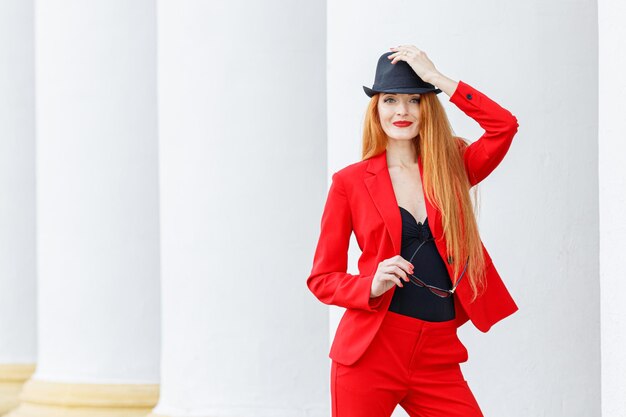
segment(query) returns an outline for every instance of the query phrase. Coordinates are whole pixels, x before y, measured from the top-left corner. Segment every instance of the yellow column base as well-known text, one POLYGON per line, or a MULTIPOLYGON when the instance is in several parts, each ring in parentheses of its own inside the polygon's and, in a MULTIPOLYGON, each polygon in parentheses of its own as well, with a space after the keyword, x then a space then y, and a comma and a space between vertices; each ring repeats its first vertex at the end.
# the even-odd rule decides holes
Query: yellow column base
POLYGON ((145 417, 156 406, 159 396, 159 384, 99 384, 51 382, 31 379, 24 386, 20 396, 20 403, 18 407, 4 417, 145 417))
POLYGON ((6 413, 10 410, 18 406, 19 402, 18 397, 24 383, 28 380, 35 370, 35 364, 0 364, 0 416, 6 413))

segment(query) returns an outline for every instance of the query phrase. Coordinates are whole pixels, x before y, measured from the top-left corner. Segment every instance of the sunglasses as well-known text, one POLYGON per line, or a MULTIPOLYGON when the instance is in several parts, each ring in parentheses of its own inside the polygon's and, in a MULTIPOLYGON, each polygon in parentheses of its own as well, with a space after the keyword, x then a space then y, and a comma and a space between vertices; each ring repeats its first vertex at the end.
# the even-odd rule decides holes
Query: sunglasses
MULTIPOLYGON (((441 288, 427 284, 420 279, 416 276, 412 274, 408 274, 411 283, 420 287, 423 287, 427 289, 432 293, 442 298, 446 298, 452 296, 465 273, 469 259, 468 255, 468 259, 459 278, 453 288, 449 290, 441 288)), ((416 254, 419 250, 426 242, 434 240, 435 239, 431 238, 423 241, 418 247, 410 258, 409 262, 413 263, 412 262, 416 254)))

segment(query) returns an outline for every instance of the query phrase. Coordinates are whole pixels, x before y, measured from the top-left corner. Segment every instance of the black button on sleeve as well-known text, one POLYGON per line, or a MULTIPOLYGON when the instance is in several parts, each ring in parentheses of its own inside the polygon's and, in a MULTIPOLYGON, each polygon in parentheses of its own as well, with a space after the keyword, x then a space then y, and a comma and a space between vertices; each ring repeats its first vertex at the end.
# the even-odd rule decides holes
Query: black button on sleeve
POLYGON ((466 96, 467 99, 470 100, 472 99, 472 94, 469 94, 469 92, 466 96))

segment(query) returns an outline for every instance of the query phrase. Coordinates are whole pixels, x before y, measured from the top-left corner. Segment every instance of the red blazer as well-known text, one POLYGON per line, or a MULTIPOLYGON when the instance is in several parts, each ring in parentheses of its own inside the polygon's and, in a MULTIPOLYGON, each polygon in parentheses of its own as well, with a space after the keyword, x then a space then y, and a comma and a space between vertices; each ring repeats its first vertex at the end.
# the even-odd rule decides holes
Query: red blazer
MULTIPOLYGON (((357 361, 373 339, 389 306, 396 286, 378 297, 370 299, 371 283, 380 261, 401 254, 401 218, 386 162, 386 151, 378 155, 350 165, 334 173, 321 220, 321 228, 310 275, 307 279, 307 287, 321 302, 346 308, 335 335, 329 357, 342 364, 349 365, 357 361), (358 262, 359 275, 347 274, 348 246, 353 231, 362 252, 358 262)), ((465 149, 463 157, 470 182, 473 186, 489 175, 503 159, 518 128, 516 117, 470 85, 460 81, 450 100, 466 114, 478 122, 485 132, 480 138, 465 149)), ((458 286, 454 298, 457 327, 470 320, 481 332, 487 332, 494 324, 515 312, 518 308, 501 279, 487 251, 483 245, 486 268, 487 289, 485 293, 472 303, 469 282, 465 276, 458 286)), ((447 263, 448 273, 453 277, 452 266, 446 250, 446 242, 443 234, 441 214, 424 195, 429 223, 439 253, 447 263)), ((422 174, 422 163, 418 157, 419 170, 422 174)))

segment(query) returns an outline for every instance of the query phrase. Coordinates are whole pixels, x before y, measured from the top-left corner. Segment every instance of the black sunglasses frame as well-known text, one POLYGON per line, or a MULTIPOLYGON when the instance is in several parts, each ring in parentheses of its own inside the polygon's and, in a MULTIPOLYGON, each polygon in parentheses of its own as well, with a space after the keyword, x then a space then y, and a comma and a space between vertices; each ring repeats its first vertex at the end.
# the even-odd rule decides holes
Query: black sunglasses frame
MULTIPOLYGON (((452 296, 465 273, 469 259, 469 255, 466 263, 462 272, 452 289, 442 289, 438 287, 427 284, 413 274, 407 274, 409 278, 411 283, 420 287, 425 287, 432 293, 441 298, 446 298, 452 296)), ((435 239, 431 238, 423 241, 418 247, 411 257, 409 261, 411 264, 418 250, 427 242, 435 239)))

